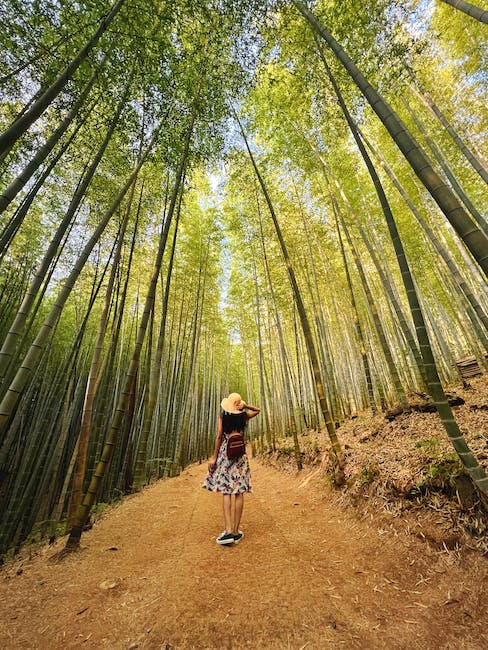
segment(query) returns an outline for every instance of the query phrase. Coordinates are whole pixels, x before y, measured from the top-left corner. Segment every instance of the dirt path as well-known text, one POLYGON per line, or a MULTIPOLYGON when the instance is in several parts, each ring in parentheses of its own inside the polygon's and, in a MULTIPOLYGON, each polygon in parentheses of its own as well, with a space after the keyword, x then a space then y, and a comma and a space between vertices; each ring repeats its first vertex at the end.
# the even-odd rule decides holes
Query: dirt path
POLYGON ((113 649, 252 649, 405 648, 485 650, 488 646, 488 560, 472 554, 460 562, 453 553, 437 553, 420 541, 355 520, 353 516, 331 506, 314 480, 290 477, 252 461, 254 495, 248 497, 242 525, 246 537, 237 547, 219 548, 213 539, 221 530, 220 498, 199 488, 205 472, 204 466, 193 466, 177 478, 161 482, 125 501, 82 538, 82 551, 57 565, 46 561, 55 552, 48 548, 43 556, 9 567, 0 574, 0 649, 108 648, 113 649))

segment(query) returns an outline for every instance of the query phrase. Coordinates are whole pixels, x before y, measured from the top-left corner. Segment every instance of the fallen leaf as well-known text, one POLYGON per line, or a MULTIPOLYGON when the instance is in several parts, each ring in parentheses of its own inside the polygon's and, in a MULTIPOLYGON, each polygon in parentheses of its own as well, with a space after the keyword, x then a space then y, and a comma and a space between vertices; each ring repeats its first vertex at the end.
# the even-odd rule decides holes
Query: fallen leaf
POLYGON ((106 580, 101 583, 100 582, 99 588, 103 589, 104 590, 109 590, 114 588, 120 583, 116 580, 106 580))

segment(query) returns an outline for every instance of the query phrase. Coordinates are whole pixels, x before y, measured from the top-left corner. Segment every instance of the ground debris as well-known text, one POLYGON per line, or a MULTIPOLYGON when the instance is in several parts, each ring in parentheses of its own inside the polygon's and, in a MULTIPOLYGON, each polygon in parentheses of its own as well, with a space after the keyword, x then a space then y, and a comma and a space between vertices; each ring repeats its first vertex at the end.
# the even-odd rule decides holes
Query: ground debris
MULTIPOLYGON (((333 492, 334 498, 345 507, 353 506, 364 515, 380 512, 387 516, 386 523, 382 528, 384 534, 395 534, 399 521, 407 533, 425 541, 438 550, 453 551, 464 548, 488 554, 488 514, 448 439, 437 413, 431 411, 432 404, 429 396, 423 393, 413 393, 408 396, 412 411, 408 413, 402 410, 389 419, 383 415, 360 414, 340 426, 337 433, 345 451, 345 487, 333 492)), ((484 469, 488 472, 488 374, 450 387, 448 397, 451 405, 456 406, 455 416, 470 448, 484 469)), ((311 431, 300 438, 303 464, 310 467, 321 466, 323 476, 327 477, 330 464, 326 433, 311 431)), ((290 439, 279 442, 277 451, 263 455, 263 460, 287 472, 296 472, 290 439)))
POLYGON ((120 584, 120 580, 114 579, 108 579, 103 581, 99 584, 99 588, 103 590, 111 590, 115 588, 120 584))

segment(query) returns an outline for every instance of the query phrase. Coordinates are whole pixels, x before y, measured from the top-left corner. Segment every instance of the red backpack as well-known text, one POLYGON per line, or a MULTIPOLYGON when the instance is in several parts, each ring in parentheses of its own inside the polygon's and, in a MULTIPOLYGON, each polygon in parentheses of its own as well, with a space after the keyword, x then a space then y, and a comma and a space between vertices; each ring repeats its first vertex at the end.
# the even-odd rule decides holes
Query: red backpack
POLYGON ((227 443, 227 457, 232 460, 237 459, 244 455, 246 451, 244 437, 242 433, 235 431, 228 434, 227 443))

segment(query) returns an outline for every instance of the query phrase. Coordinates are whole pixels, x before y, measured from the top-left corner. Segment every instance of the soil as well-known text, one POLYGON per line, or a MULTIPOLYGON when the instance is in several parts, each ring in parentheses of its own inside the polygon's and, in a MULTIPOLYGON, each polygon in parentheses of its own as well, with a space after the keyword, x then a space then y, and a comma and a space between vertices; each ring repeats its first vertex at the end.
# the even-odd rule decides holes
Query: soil
POLYGON ((321 468, 289 476, 255 459, 252 464, 254 494, 247 497, 241 526, 246 535, 238 546, 218 547, 214 538, 222 531, 221 498, 200 488, 206 466, 194 464, 178 477, 159 482, 121 502, 82 537, 81 550, 56 563, 52 558, 63 546, 63 540, 43 549, 35 557, 16 560, 0 572, 0 648, 5 649, 105 648, 130 650, 141 649, 285 649, 366 648, 482 650, 488 647, 488 560, 479 553, 437 549, 405 531, 385 526, 374 517, 358 519, 352 511, 344 510, 332 497, 331 488, 325 487, 321 468))

